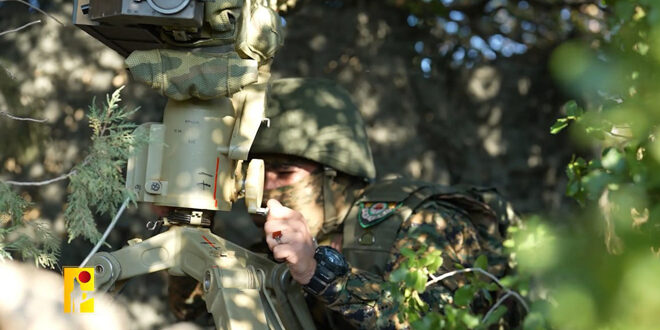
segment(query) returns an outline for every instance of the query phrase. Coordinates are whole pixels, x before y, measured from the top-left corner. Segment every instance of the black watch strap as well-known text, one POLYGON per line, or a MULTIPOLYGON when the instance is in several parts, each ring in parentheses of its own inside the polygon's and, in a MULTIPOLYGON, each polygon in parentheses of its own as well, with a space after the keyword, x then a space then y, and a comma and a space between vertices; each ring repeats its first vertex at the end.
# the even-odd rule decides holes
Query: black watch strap
POLYGON ((338 277, 342 276, 348 272, 348 265, 341 254, 334 249, 328 246, 318 246, 314 257, 317 262, 317 264, 314 275, 311 278, 309 283, 303 286, 306 291, 312 294, 317 295, 321 294, 328 286, 335 282, 338 277))
POLYGON ((322 292, 338 277, 328 269, 322 266, 317 262, 317 266, 314 274, 310 281, 304 288, 306 291, 315 295, 318 295, 322 292))

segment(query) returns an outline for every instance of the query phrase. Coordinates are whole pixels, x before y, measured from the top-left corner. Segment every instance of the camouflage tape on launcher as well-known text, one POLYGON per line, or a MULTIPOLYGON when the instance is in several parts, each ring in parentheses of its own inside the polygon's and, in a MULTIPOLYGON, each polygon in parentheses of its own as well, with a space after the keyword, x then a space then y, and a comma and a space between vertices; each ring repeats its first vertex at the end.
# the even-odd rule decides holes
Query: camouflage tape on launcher
POLYGON ((196 53, 171 50, 155 49, 146 51, 134 51, 125 61, 134 79, 144 83, 157 90, 163 95, 179 101, 195 98, 206 100, 221 97, 229 96, 246 86, 257 81, 258 75, 257 69, 258 61, 240 58, 234 53, 224 54, 196 53))

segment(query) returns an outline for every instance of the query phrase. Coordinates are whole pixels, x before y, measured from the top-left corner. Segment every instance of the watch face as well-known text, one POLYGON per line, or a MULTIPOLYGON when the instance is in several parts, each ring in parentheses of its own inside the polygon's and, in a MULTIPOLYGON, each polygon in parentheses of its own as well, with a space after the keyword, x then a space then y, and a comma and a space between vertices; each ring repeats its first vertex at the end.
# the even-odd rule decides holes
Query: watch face
POLYGON ((330 247, 324 246, 318 247, 318 252, 321 258, 320 262, 330 268, 334 273, 338 275, 342 275, 348 271, 348 266, 343 256, 339 252, 334 249, 330 247))
POLYGON ((339 256, 337 251, 328 249, 328 250, 325 251, 327 260, 331 263, 335 265, 343 265, 343 259, 340 255, 339 256))

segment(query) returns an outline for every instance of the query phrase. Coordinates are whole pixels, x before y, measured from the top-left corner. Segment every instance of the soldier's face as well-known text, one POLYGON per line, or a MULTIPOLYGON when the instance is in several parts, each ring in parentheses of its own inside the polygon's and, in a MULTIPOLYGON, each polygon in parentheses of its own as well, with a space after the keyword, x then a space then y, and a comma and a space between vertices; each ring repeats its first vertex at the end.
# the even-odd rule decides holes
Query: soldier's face
POLYGON ((313 173, 319 170, 320 165, 306 160, 288 157, 274 156, 264 157, 265 169, 265 175, 264 190, 270 190, 280 188, 300 182, 308 177, 313 173))
MULTIPOLYGON (((315 235, 321 228, 323 220, 322 178, 321 167, 319 164, 299 158, 284 156, 268 156, 263 158, 265 166, 264 202, 271 198, 277 200, 285 206, 295 210, 303 214, 308 224, 310 231, 315 235)), ((254 217, 253 219, 257 225, 262 225, 263 221, 254 217)))

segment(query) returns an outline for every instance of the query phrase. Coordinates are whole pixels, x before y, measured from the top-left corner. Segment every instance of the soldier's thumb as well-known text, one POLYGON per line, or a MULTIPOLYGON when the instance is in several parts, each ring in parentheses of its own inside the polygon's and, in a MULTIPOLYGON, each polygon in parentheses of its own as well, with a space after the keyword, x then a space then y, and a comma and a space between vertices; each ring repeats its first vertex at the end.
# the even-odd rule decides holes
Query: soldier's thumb
POLYGON ((267 206, 269 210, 269 216, 276 217, 286 217, 290 211, 289 210, 289 209, 283 206, 279 201, 274 199, 271 199, 267 201, 267 206))

